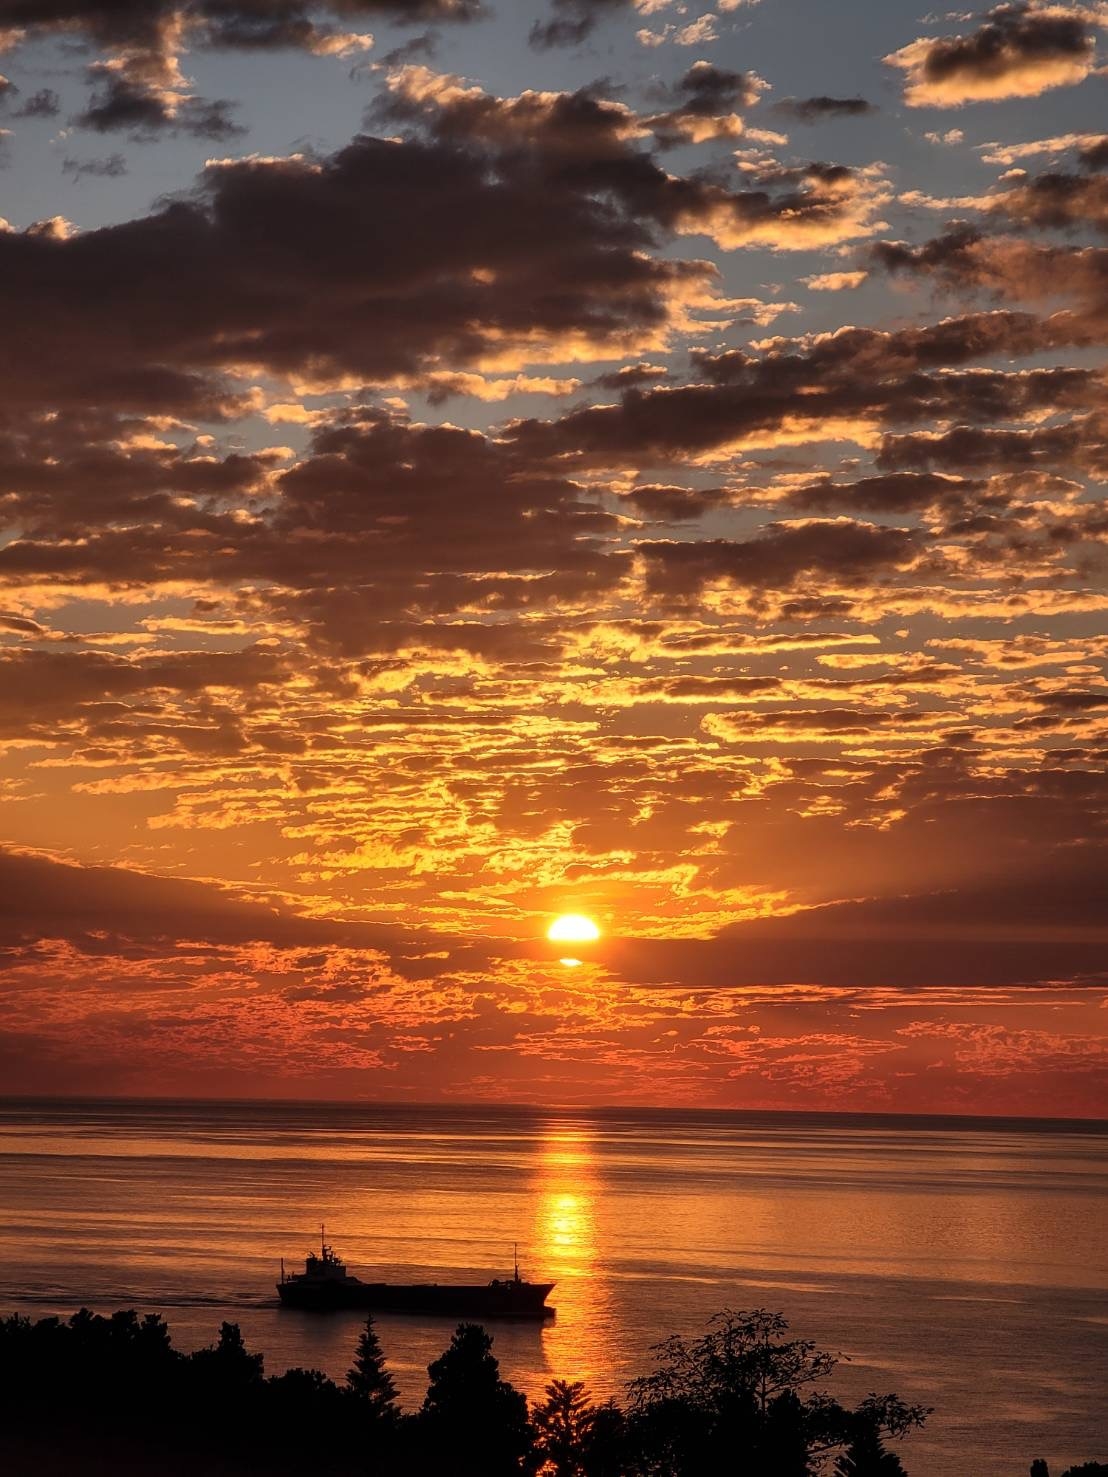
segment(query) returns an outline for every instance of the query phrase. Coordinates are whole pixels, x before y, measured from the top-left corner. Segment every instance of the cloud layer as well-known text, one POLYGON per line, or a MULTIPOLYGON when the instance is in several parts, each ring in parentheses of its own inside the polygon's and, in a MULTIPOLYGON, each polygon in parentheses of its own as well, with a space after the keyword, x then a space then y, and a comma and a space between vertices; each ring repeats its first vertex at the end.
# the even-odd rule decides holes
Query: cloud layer
POLYGON ((1008 4, 921 36, 911 13, 881 21, 903 39, 883 64, 861 17, 856 66, 798 70, 788 7, 720 5, 699 16, 647 0, 556 3, 514 20, 450 0, 33 5, 0 0, 11 82, 0 96, 14 181, 45 157, 57 175, 9 207, 0 240, 0 1032, 16 1089, 663 1102, 1065 1114, 1102 1113, 1105 1081, 1106 559, 1107 147, 1089 108, 1105 17, 1099 5, 1008 4), (245 81, 274 67, 320 103, 310 139, 262 109, 245 81), (544 932, 561 911, 594 915, 603 936, 569 969, 544 932), (988 129, 940 132, 917 111, 990 101, 988 129))

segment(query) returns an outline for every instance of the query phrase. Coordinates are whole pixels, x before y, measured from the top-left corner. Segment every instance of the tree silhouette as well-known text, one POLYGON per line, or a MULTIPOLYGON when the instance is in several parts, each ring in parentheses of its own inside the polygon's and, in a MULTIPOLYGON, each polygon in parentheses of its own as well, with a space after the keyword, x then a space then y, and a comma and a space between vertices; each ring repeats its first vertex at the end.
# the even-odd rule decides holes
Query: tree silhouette
MULTIPOLYGON (((923 1407, 906 1405, 895 1396, 871 1396, 852 1413, 827 1394, 808 1389, 834 1371, 838 1358, 807 1340, 788 1338, 788 1323, 781 1315, 761 1310, 739 1314, 727 1310, 710 1320, 708 1333, 693 1342, 674 1336, 654 1348, 658 1369, 630 1384, 632 1448, 635 1470, 651 1477, 701 1477, 702 1473, 741 1469, 745 1477, 805 1477, 825 1454, 861 1441, 853 1459, 867 1462, 866 1434, 877 1437, 877 1457, 882 1456, 881 1435, 903 1436, 930 1413, 923 1407)), ((894 1474, 902 1470, 894 1457, 895 1466, 862 1466, 859 1473, 894 1474)))
POLYGON ((807 1470, 809 1412, 796 1392, 832 1372, 837 1360, 808 1341, 786 1338, 788 1324, 782 1316, 762 1310, 738 1313, 727 1310, 710 1320, 708 1332, 692 1342, 675 1335, 655 1347, 656 1371, 629 1384, 633 1442, 640 1472, 694 1477, 703 1472, 729 1469, 739 1459, 745 1473, 781 1477, 803 1477, 807 1470))
POLYGON ((612 1406, 597 1407, 590 1399, 583 1383, 555 1380, 546 1387, 544 1403, 532 1409, 531 1419, 536 1433, 536 1447, 541 1460, 539 1471, 545 1477, 591 1477, 605 1470, 606 1449, 611 1447, 613 1434, 612 1406))
POLYGON ((309 1406, 325 1401, 333 1402, 333 1397, 339 1392, 323 1371, 313 1368, 293 1367, 269 1381, 271 1389, 292 1406, 300 1405, 309 1406))
POLYGON ((871 1423, 862 1423, 846 1451, 837 1458, 835 1469, 836 1477, 905 1477, 905 1470, 898 1456, 885 1448, 879 1430, 871 1423))
POLYGON ((760 1430, 755 1433, 752 1467, 773 1477, 808 1477, 810 1441, 808 1413, 795 1390, 786 1390, 772 1399, 767 1405, 760 1430))
POLYGON ((347 1386, 365 1407, 374 1421, 393 1424, 399 1417, 396 1386, 385 1366, 384 1357, 372 1318, 369 1314, 357 1345, 352 1366, 345 1377, 347 1386))
POLYGON ((611 1399, 595 1407, 583 1457, 584 1477, 625 1477, 624 1454, 627 1442, 627 1422, 622 1410, 611 1399))
POLYGON ((764 1417, 771 1399, 787 1391, 793 1392, 830 1374, 838 1361, 837 1356, 818 1349, 812 1341, 784 1338, 789 1323, 782 1315, 761 1309, 737 1314, 727 1309, 709 1320, 709 1332, 691 1343, 676 1335, 664 1341, 652 1350, 660 1366, 654 1373, 630 1382, 632 1404, 639 1406, 661 1399, 679 1399, 699 1410, 718 1412, 739 1400, 744 1407, 749 1403, 764 1417))
MULTIPOLYGON (((82 1309, 70 1319, 0 1318, 0 1470, 43 1472, 157 1471, 169 1477, 202 1471, 220 1477, 300 1477, 306 1472, 328 1477, 599 1477, 809 1477, 817 1471, 840 1477, 903 1477, 903 1467, 884 1444, 921 1424, 929 1412, 891 1395, 871 1395, 850 1410, 818 1387, 837 1361, 808 1341, 790 1338, 786 1321, 773 1312, 722 1313, 698 1339, 671 1338, 656 1348, 656 1369, 631 1385, 627 1414, 612 1402, 596 1405, 580 1382, 553 1381, 528 1419, 527 1401, 501 1374, 489 1334, 478 1325, 460 1324, 443 1354, 428 1366, 429 1386, 418 1415, 401 1414, 372 1319, 366 1319, 343 1388, 318 1370, 294 1369, 266 1380, 261 1355, 248 1351, 237 1324, 224 1323, 216 1343, 187 1356, 174 1350, 162 1319, 124 1311, 107 1318, 82 1309)), ((1071 1468, 1063 1477, 1108 1477, 1108 1467, 1092 1463, 1071 1468)), ((1038 1461, 1031 1477, 1048 1477, 1046 1463, 1038 1461)))
POLYGON ((532 1470, 527 1460, 531 1452, 532 1439, 525 1396, 499 1377, 499 1363, 492 1353, 492 1339, 480 1325, 460 1323, 446 1351, 428 1366, 430 1384, 419 1416, 424 1438, 434 1456, 436 1473, 452 1477, 498 1477, 532 1470))
POLYGON ((249 1385, 261 1380, 264 1370, 264 1356, 260 1354, 251 1354, 246 1348, 239 1325, 225 1321, 221 1324, 218 1342, 211 1356, 223 1383, 249 1385))

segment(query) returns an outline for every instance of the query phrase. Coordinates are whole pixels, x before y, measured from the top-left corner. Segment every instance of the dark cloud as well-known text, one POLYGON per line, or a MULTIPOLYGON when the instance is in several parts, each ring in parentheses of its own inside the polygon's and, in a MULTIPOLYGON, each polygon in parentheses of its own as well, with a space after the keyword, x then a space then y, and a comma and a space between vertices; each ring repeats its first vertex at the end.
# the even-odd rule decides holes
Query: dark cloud
MULTIPOLYGON (((594 599, 621 580, 627 557, 605 543, 618 524, 565 479, 530 468, 511 448, 478 433, 447 427, 413 427, 371 414, 353 415, 315 434, 309 456, 279 479, 281 497, 272 519, 278 548, 291 539, 320 545, 313 591, 296 598, 289 606, 311 622, 320 622, 338 643, 359 643, 376 614, 405 609, 440 615, 468 604, 503 610, 594 599), (341 590, 332 589, 337 570, 345 566, 350 573, 341 590)), ((303 588, 308 582, 302 555, 296 554, 287 574, 303 588)))
POLYGON ((1108 473, 1108 423, 1102 415, 1092 415, 1063 424, 1029 429, 1001 429, 961 426, 935 434, 912 434, 885 437, 877 458, 878 466, 888 469, 934 469, 956 471, 1009 471, 1058 469, 1091 472, 1101 478, 1108 473))
POLYGON ((627 8, 627 0, 552 0, 552 17, 548 20, 535 22, 530 33, 530 44, 538 50, 579 45, 592 34, 600 20, 627 8))
MULTIPOLYGON (((742 179, 744 188, 734 189, 703 174, 674 176, 644 147, 654 129, 730 126, 730 120, 680 109, 654 119, 641 117, 625 104, 604 97, 597 86, 570 93, 526 92, 515 98, 500 98, 420 68, 408 68, 390 77, 389 92, 371 111, 371 122, 405 125, 437 142, 495 151, 500 168, 525 169, 531 178, 559 196, 588 191, 648 238, 654 232, 707 235, 728 249, 750 244, 771 244, 780 249, 799 249, 864 234, 885 188, 876 173, 821 163, 787 166, 766 160, 742 179)), ((749 87, 745 79, 710 68, 705 100, 749 87)))
POLYGON ((392 69, 415 62, 429 61, 437 55, 439 38, 436 32, 428 31, 413 37, 381 56, 379 65, 385 69, 392 69))
POLYGON ((100 133, 126 131, 138 138, 148 138, 160 132, 176 132, 211 141, 223 141, 243 135, 247 130, 232 119, 233 105, 225 101, 213 101, 195 97, 180 98, 166 89, 156 88, 119 73, 104 72, 88 106, 75 120, 79 126, 100 133))
POLYGON ((1108 690, 1094 691, 1075 689, 1056 689, 1035 695, 1037 700, 1046 708, 1072 712, 1086 712, 1108 707, 1108 690))
POLYGON ((414 65, 396 71, 389 76, 388 89, 370 109, 367 121, 375 124, 404 125, 438 142, 454 141, 506 155, 528 155, 533 168, 546 168, 552 179, 566 177, 566 171, 574 166, 583 169, 639 157, 628 147, 645 133, 639 118, 628 105, 605 96, 602 83, 569 92, 526 91, 515 97, 502 97, 465 84, 462 79, 414 65))
MULTIPOLYGON (((45 86, 29 96, 14 113, 14 117, 25 119, 57 117, 60 111, 60 98, 56 91, 45 86)), ((4 92, 0 92, 1 99, 4 92)))
POLYGON ((851 586, 910 565, 919 555, 922 546, 912 531, 841 519, 837 520, 809 520, 786 524, 771 524, 749 540, 704 539, 687 542, 642 541, 637 549, 645 564, 648 592, 670 599, 698 596, 708 584, 723 583, 746 588, 788 590, 806 577, 851 586))
POLYGON ((61 939, 91 953, 124 952, 128 942, 149 950, 174 949, 182 939, 227 946, 263 941, 284 949, 328 946, 375 950, 411 948, 414 941, 395 928, 356 923, 348 925, 302 917, 279 902, 253 902, 215 884, 153 876, 115 867, 77 865, 40 856, 0 849, 0 956, 49 939, 61 939))
POLYGON ((600 374, 591 383, 596 387, 611 390, 622 390, 632 386, 651 383, 668 378, 669 372, 665 366, 655 365, 644 362, 622 366, 618 369, 600 374))
MULTIPOLYGON (((15 582, 103 580, 113 584, 181 578, 261 586, 267 609, 346 651, 364 650, 376 618, 434 618, 468 609, 503 612, 585 601, 622 584, 629 558, 618 544, 619 521, 565 475, 568 467, 641 465, 695 459, 794 428, 801 413, 816 436, 854 425, 868 438, 878 428, 905 426, 908 434, 886 436, 878 448, 879 475, 849 482, 824 478, 761 494, 804 512, 940 513, 946 530, 966 538, 1006 531, 996 519, 1013 513, 1009 494, 986 483, 980 473, 1102 465, 1102 437, 1096 414, 1103 383, 1093 369, 957 369, 978 359, 1035 353, 1076 342, 1074 321, 999 310, 894 330, 850 328, 809 338, 765 340, 756 354, 736 350, 694 355, 700 384, 625 389, 616 404, 577 409, 555 421, 523 421, 494 438, 450 427, 426 428, 368 409, 337 414, 317 427, 300 462, 282 474, 275 454, 216 456, 207 448, 150 447, 145 423, 72 414, 14 418, 0 441, 0 509, 20 536, 0 551, 0 568, 15 582), (1003 423, 1065 411, 1068 424, 1006 427, 1003 423), (234 504, 256 498, 247 517, 234 504)), ((843 611, 841 592, 821 598, 809 585, 822 577, 848 587, 909 569, 925 550, 917 534, 844 520, 772 526, 756 539, 642 545, 650 595, 664 602, 696 597, 711 582, 787 593, 788 619, 843 611)), ((742 490, 641 479, 618 488, 629 505, 647 517, 680 522, 743 500, 742 490)), ((262 195, 262 205, 217 199, 220 227, 290 218, 262 195)), ((1096 532, 1088 521, 1043 530, 1057 544, 1096 532)), ((1006 534, 1011 548, 1030 547, 1016 515, 1006 534)), ((257 276, 267 243, 252 251, 242 251, 257 276)), ((220 352, 243 353, 225 332, 220 352)), ((46 237, 50 251, 75 244, 46 237)))
MULTIPOLYGON (((458 366, 526 347, 531 357, 562 357, 568 344, 600 354, 665 335, 670 318, 707 294, 715 272, 706 264, 652 258, 650 226, 638 218, 633 197, 617 204, 597 191, 604 165, 542 169, 493 108, 466 134, 399 141, 362 136, 329 159, 242 160, 211 166, 198 193, 136 221, 71 236, 50 227, 0 234, 0 289, 8 331, 0 355, 0 382, 21 400, 133 405, 195 414, 205 398, 213 407, 226 392, 217 373, 222 366, 260 365, 277 374, 376 381, 434 366, 444 358, 458 366), (44 321, 30 298, 54 302, 58 310, 44 321)), ((569 101, 592 119, 605 117, 600 103, 569 101)), ((649 164, 650 189, 662 175, 649 164)))
POLYGON ((801 911, 789 917, 738 923, 711 940, 614 942, 599 951, 606 967, 627 982, 707 988, 810 984, 850 989, 922 989, 949 986, 998 987, 1043 984, 1102 989, 1108 976, 1108 898, 1104 849, 1093 846, 1070 853, 1054 852, 1021 875, 922 894, 844 902, 801 911))
POLYGON ((744 123, 736 110, 745 110, 756 104, 766 85, 756 75, 720 68, 707 60, 695 62, 673 87, 661 93, 671 104, 669 109, 650 118, 648 123, 663 146, 672 147, 685 142, 700 142, 715 138, 736 138, 744 132, 744 123))
POLYGON ((516 350, 534 358, 586 352, 599 356, 664 339, 670 323, 709 298, 715 271, 706 263, 651 256, 649 248, 672 232, 706 231, 728 246, 768 241, 797 248, 861 231, 876 202, 871 180, 855 171, 826 165, 763 169, 742 191, 669 173, 635 143, 642 127, 630 110, 586 92, 497 99, 418 69, 407 69, 395 79, 381 115, 414 131, 406 140, 360 137, 330 158, 246 159, 212 164, 197 192, 142 219, 73 236, 53 225, 0 234, 0 293, 8 326, 0 378, 15 398, 111 404, 212 413, 226 393, 217 371, 250 364, 315 382, 356 377, 370 382, 516 350), (36 294, 58 305, 48 320, 29 317, 36 294))
POLYGON ((716 507, 726 506, 730 500, 725 490, 717 487, 705 489, 654 483, 656 484, 636 484, 623 495, 636 509, 648 517, 677 522, 699 518, 716 507))
POLYGON ((839 421, 893 424, 953 416, 968 421, 1005 419, 1045 407, 1087 409, 1099 402, 1101 383, 1094 370, 1044 370, 1024 374, 975 368, 958 375, 951 368, 991 355, 1022 355, 1090 341, 1084 325, 1067 315, 1043 321, 1030 313, 971 313, 934 324, 892 331, 850 327, 804 340, 770 339, 757 355, 741 350, 693 352, 701 383, 624 391, 618 404, 580 408, 555 422, 523 421, 511 429, 512 438, 533 455, 575 458, 583 464, 614 465, 627 460, 638 466, 660 465, 758 441, 803 418, 811 423, 813 435, 839 421))
POLYGON ((1013 183, 990 201, 990 210, 1021 226, 1055 229, 1091 228, 1101 234, 1108 234, 1108 175, 1073 174, 1058 170, 1048 172, 1013 183))
POLYGON ((981 480, 958 478, 935 474, 908 472, 865 477, 850 483, 844 483, 825 478, 786 492, 783 499, 791 506, 805 511, 822 512, 837 510, 901 513, 915 512, 938 505, 960 510, 969 504, 980 505, 988 484, 981 480))
MULTIPOLYGON (((343 27, 383 18, 398 23, 461 22, 473 20, 487 12, 482 0, 191 0, 187 12, 200 28, 205 45, 259 50, 292 47, 314 51, 342 50, 345 37, 343 27)), ((426 54, 427 37, 414 39, 420 54, 426 54)))
POLYGON ((179 529, 202 522, 204 514, 261 491, 282 457, 267 452, 214 456, 208 446, 188 445, 182 450, 171 442, 154 440, 148 422, 77 412, 0 417, 0 521, 30 537, 60 535, 76 540, 113 523, 160 524, 179 529))
POLYGON ((128 173, 127 163, 123 155, 116 153, 104 158, 77 159, 68 157, 63 160, 62 172, 69 175, 75 180, 83 177, 102 178, 120 178, 128 173))
POLYGON ((795 98, 784 99, 774 105, 774 111, 804 124, 818 123, 830 118, 868 116, 878 111, 875 105, 861 97, 841 98, 824 95, 819 95, 801 99, 795 98))
MULTIPOLYGON (((316 430, 302 459, 277 476, 271 454, 215 456, 204 450, 159 449, 81 446, 78 438, 93 428, 83 421, 49 428, 57 437, 54 456, 21 430, 0 443, 0 519, 22 535, 0 550, 0 577, 17 582, 49 578, 69 586, 102 579, 117 588, 131 583, 138 568, 145 582, 189 580, 276 585, 271 604, 283 617, 305 623, 332 645, 362 650, 378 620, 408 612, 437 616, 479 606, 495 611, 595 599, 622 579, 628 556, 610 543, 620 524, 566 478, 531 466, 509 445, 475 431, 417 425, 370 410, 341 413, 316 430), (267 489, 252 517, 240 516, 236 500, 267 489), (65 429, 74 438, 66 456, 61 456, 65 429)), ((133 667, 111 665, 124 681, 143 682, 133 667)))
POLYGON ((483 12, 478 0, 0 0, 0 25, 31 34, 54 31, 82 34, 101 44, 150 48, 159 45, 167 27, 182 25, 204 44, 247 45, 303 44, 306 38, 328 33, 316 29, 321 14, 331 23, 349 24, 374 18, 419 22, 472 20, 483 12))
POLYGON ((75 121, 81 126, 100 132, 124 130, 149 139, 167 130, 213 141, 233 137, 244 131, 233 121, 231 103, 190 95, 178 59, 184 46, 255 50, 293 48, 320 53, 341 53, 365 48, 371 38, 343 28, 379 18, 412 22, 469 20, 483 13, 480 0, 45 0, 0 0, 0 29, 33 39, 50 34, 79 38, 104 56, 88 67, 94 86, 93 98, 75 121))
MULTIPOLYGON (((5 737, 57 735, 55 725, 75 723, 82 733, 103 736, 111 725, 130 726, 135 737, 172 717, 160 704, 169 694, 188 700, 217 691, 235 692, 244 705, 249 694, 265 686, 274 686, 289 678, 289 662, 276 652, 261 647, 232 652, 184 652, 132 658, 95 651, 75 651, 25 646, 0 650, 3 690, 0 700, 0 731, 5 737)), ((240 713, 233 718, 210 707, 194 710, 216 740, 232 737, 232 729, 241 736, 240 713)))
POLYGON ((1104 136, 1079 148, 1078 157, 1083 168, 1094 170, 1101 170, 1108 169, 1108 136, 1104 136))
POLYGON ((698 61, 692 65, 673 88, 683 113, 710 118, 724 111, 749 107, 755 104, 765 86, 749 74, 718 67, 709 61, 698 61))
MULTIPOLYGON (((905 334, 928 352, 944 344, 949 363, 965 358, 958 341, 977 354, 1031 355, 1104 344, 1108 324, 1103 305, 1104 284, 1108 281, 1108 254, 1101 249, 1042 246, 1036 243, 989 237, 962 226, 917 247, 885 242, 873 249, 873 258, 891 272, 931 279, 960 294, 982 288, 1007 300, 1056 298, 1063 293, 1077 299, 1077 309, 1054 312, 1043 318, 1007 310, 952 319, 932 328, 905 334)), ((1105 435, 1095 374, 1080 387, 1068 370, 1048 371, 1049 386, 1039 371, 1028 371, 1008 383, 1019 398, 998 397, 993 405, 993 425, 954 424, 938 432, 886 437, 878 454, 878 466, 885 470, 977 474, 988 471, 1089 472, 1099 476, 1106 464, 1105 435), (1075 413, 1065 422, 1027 427, 1002 423, 1033 413, 1035 401, 1075 413)), ((954 420, 986 422, 990 388, 987 375, 962 384, 966 397, 954 420), (976 390, 985 394, 970 413, 976 390)))
POLYGON ((1021 96, 1037 96, 1048 89, 1081 81, 1089 74, 1095 62, 1097 29, 1104 25, 1104 13, 1097 5, 1058 5, 1045 0, 1019 0, 1015 3, 998 5, 986 13, 979 28, 968 34, 916 40, 884 59, 905 73, 905 99, 909 106, 957 107, 967 102, 1021 96))
POLYGON ((1040 319, 1022 315, 1028 325, 1022 338, 1029 353, 1036 339, 1042 351, 1102 345, 1108 337, 1108 248, 1049 244, 1040 241, 987 235, 976 227, 958 226, 918 246, 900 242, 882 242, 871 248, 871 259, 892 274, 929 281, 961 297, 982 292, 1004 302, 1049 303, 1056 310, 1060 301, 1069 305, 1040 319))

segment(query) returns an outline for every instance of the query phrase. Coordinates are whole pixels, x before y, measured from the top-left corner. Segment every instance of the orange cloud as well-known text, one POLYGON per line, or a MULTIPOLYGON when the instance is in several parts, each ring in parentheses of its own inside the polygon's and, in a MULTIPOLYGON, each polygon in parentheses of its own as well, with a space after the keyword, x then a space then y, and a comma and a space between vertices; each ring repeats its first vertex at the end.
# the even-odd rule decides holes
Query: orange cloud
POLYGON ((1101 5, 1058 5, 1036 0, 1015 0, 987 11, 978 29, 968 34, 916 39, 883 60, 905 74, 905 101, 909 107, 958 107, 967 103, 1017 97, 1035 97, 1051 89, 1082 82, 1096 66, 1096 31, 1108 25, 1108 7, 1101 5))

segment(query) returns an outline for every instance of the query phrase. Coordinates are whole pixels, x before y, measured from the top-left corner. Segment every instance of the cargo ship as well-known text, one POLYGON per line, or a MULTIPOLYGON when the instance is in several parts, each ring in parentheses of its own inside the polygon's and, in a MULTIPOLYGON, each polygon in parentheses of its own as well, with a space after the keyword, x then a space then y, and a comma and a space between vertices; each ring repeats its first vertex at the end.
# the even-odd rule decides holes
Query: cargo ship
POLYGON ((556 1311, 545 1303, 555 1283, 532 1283, 521 1279, 517 1258, 512 1278, 494 1279, 485 1284, 458 1284, 436 1283, 398 1284, 364 1281, 352 1275, 325 1239, 325 1228, 320 1226, 320 1251, 307 1254, 304 1273, 286 1275, 283 1260, 277 1291, 283 1307, 320 1312, 351 1309, 477 1319, 547 1319, 556 1311))

